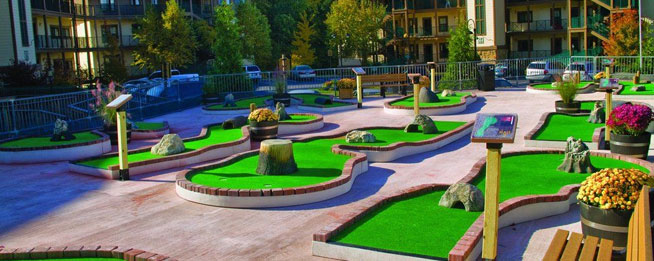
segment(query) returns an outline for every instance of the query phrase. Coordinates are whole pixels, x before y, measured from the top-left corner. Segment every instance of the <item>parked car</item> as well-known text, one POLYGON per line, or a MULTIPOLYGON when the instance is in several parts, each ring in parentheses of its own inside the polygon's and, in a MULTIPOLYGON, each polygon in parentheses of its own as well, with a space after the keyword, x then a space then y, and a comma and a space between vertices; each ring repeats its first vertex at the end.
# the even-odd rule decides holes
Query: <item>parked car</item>
POLYGON ((580 74, 580 80, 583 81, 591 81, 593 80, 593 76, 597 73, 597 71, 593 69, 593 64, 591 63, 585 63, 576 62, 569 64, 565 69, 563 74, 563 78, 570 77, 575 74, 580 74))
POLYGON ((511 77, 515 77, 520 75, 517 67, 515 66, 509 66, 508 64, 504 63, 500 63, 495 66, 495 76, 499 78, 511 77))
POLYGON ((244 71, 247 75, 249 79, 256 80, 261 79, 262 77, 260 68, 256 65, 245 65, 247 66, 243 66, 244 71))
POLYGON ((301 80, 311 80, 315 79, 316 75, 316 72, 310 66, 306 65, 296 65, 298 66, 294 66, 290 72, 290 75, 292 79, 301 80))
POLYGON ((153 85, 156 82, 146 79, 136 79, 134 80, 130 80, 123 83, 122 84, 123 88, 127 89, 127 90, 135 88, 149 86, 149 85, 153 85))
POLYGON ((565 66, 563 63, 555 61, 537 61, 529 64, 526 71, 526 78, 530 83, 538 81, 543 82, 550 82, 554 80, 553 75, 561 75, 564 71, 565 66))
MULTIPOLYGON (((171 69, 171 75, 169 79, 170 80, 174 79, 175 80, 183 80, 181 79, 190 80, 199 80, 199 75, 197 74, 181 74, 179 70, 175 69, 171 69)), ((159 70, 152 73, 147 77, 140 79, 152 80, 150 81, 162 80, 162 74, 159 70)))

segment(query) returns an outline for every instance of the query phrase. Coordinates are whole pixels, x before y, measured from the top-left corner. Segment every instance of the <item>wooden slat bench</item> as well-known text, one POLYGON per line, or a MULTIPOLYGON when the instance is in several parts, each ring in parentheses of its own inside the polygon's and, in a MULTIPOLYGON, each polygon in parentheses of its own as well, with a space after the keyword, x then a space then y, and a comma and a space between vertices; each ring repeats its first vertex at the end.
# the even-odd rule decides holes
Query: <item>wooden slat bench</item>
POLYGON ((369 75, 362 75, 361 80, 362 88, 367 88, 376 87, 380 88, 380 95, 385 98, 385 91, 387 87, 401 87, 401 95, 407 95, 407 87, 409 84, 407 74, 403 73, 397 74, 391 74, 369 75))
MULTIPOLYGON (((584 239, 583 235, 558 229, 543 259, 544 261, 563 260, 611 260, 613 244, 611 240, 588 236, 584 239)), ((643 186, 636 206, 629 223, 628 241, 627 248, 627 261, 635 260, 652 261, 652 244, 649 199, 649 187, 643 186)))

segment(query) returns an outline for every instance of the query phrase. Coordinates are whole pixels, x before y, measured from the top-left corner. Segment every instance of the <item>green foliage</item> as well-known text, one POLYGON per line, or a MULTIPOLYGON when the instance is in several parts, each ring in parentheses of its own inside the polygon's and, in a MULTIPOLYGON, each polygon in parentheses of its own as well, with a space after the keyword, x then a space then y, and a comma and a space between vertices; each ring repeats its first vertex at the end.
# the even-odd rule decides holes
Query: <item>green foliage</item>
POLYGON ((292 59, 293 64, 299 65, 300 64, 313 65, 315 58, 315 52, 310 43, 311 39, 316 33, 313 27, 310 23, 311 17, 307 17, 307 13, 303 13, 301 17, 301 21, 297 24, 297 30, 294 35, 294 39, 292 43, 293 46, 292 59))
POLYGON ((107 39, 109 48, 105 53, 104 56, 106 59, 101 70, 100 74, 100 78, 105 82, 110 82, 112 81, 121 83, 126 80, 129 76, 127 69, 122 60, 120 56, 120 52, 118 38, 110 35, 107 39))
POLYGON ((316 59, 313 64, 315 68, 331 67, 337 58, 337 49, 334 49, 329 45, 330 37, 325 21, 331 5, 334 0, 307 0, 307 8, 306 12, 314 19, 310 21, 315 32, 311 39, 311 45, 315 51, 316 59), (332 56, 328 56, 330 49, 332 52, 332 56))
POLYGON ((331 43, 333 47, 341 46, 341 49, 344 55, 356 53, 359 57, 363 59, 363 64, 367 63, 367 58, 373 47, 380 41, 378 33, 383 27, 383 20, 386 14, 385 6, 377 2, 366 0, 340 0, 332 3, 330 12, 327 14, 327 18, 325 22, 329 31, 333 36, 331 43))
POLYGON ((557 87, 558 93, 564 103, 569 104, 573 102, 577 94, 578 90, 578 82, 574 82, 576 81, 574 80, 570 81, 559 81, 557 82, 558 86, 557 87))
POLYGON ((307 1, 287 0, 248 0, 248 2, 252 2, 268 19, 271 28, 275 28, 270 32, 270 36, 272 43, 272 57, 278 59, 283 53, 290 57, 292 44, 291 43, 296 26, 301 14, 307 9, 307 1))
POLYGON ((241 52, 244 57, 253 59, 256 64, 264 68, 272 68, 275 63, 272 57, 272 48, 270 36, 271 31, 267 16, 266 18, 254 3, 246 2, 237 6, 236 14, 241 31, 242 37, 242 47, 241 52))
POLYGON ((475 70, 470 70, 460 67, 458 63, 480 60, 479 55, 475 53, 473 36, 466 25, 465 16, 459 16, 456 28, 450 30, 450 38, 448 42, 448 52, 449 54, 447 62, 445 74, 439 84, 439 89, 452 89, 460 84, 457 82, 462 78, 470 78, 468 74, 475 70))
POLYGON ((212 46, 212 50, 215 56, 213 67, 210 73, 217 74, 222 74, 237 73, 242 71, 242 56, 241 51, 242 47, 240 37, 241 33, 241 29, 237 21, 234 11, 230 5, 226 4, 222 4, 215 9, 214 29, 216 33, 216 37, 212 46))
POLYGON ((213 27, 209 25, 207 21, 200 19, 194 20, 192 26, 198 47, 196 54, 196 59, 200 62, 204 62, 210 59, 213 59, 213 54, 211 51, 211 47, 215 40, 217 33, 213 28, 213 27))
POLYGON ((643 21, 643 43, 642 41, 643 49, 643 55, 646 56, 654 56, 654 24, 647 22, 643 21))

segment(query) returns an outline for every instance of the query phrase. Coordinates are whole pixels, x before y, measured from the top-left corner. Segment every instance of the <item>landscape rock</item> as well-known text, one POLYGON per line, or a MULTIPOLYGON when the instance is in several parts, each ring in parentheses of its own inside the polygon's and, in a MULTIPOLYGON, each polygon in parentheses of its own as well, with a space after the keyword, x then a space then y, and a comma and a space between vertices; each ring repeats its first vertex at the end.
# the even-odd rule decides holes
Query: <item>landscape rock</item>
POLYGON ((285 111, 285 105, 281 102, 277 102, 276 107, 275 114, 277 114, 279 118, 279 121, 290 120, 292 119, 289 114, 285 111))
POLYGON ((590 153, 589 149, 585 143, 579 139, 575 139, 572 136, 567 138, 566 145, 564 162, 556 170, 572 173, 592 173, 597 170, 592 164, 590 160, 590 153))
POLYGON ((53 134, 50 140, 53 141, 60 141, 71 140, 76 139, 68 129, 68 124, 65 120, 59 119, 58 118, 55 122, 53 130, 53 134))
POLYGON ((484 210, 484 195, 478 188, 473 185, 465 183, 457 183, 450 186, 440 199, 439 206, 450 208, 454 207, 457 202, 462 203, 466 211, 471 212, 478 212, 484 210))
POLYGON ((456 96, 456 93, 452 90, 446 89, 442 91, 441 96, 441 97, 445 97, 456 96))
POLYGON ((428 88, 426 87, 422 87, 421 89, 420 87, 419 98, 419 103, 431 103, 438 102, 439 100, 438 95, 433 92, 428 88))
POLYGON ((419 132, 418 126, 422 126, 422 132, 425 134, 433 134, 438 132, 438 130, 432 119, 429 116, 420 114, 421 115, 416 115, 413 122, 406 126, 404 131, 407 132, 419 132))
POLYGON ((551 84, 552 88, 558 89, 560 87, 561 83, 562 82, 554 82, 551 84))
POLYGON ((596 101, 594 107, 594 108, 591 112, 587 121, 591 123, 604 123, 605 121, 605 116, 604 103, 601 101, 596 101))
POLYGON ((629 90, 637 92, 645 91, 646 89, 644 85, 636 85, 634 86, 629 90))
POLYGON ((224 107, 235 107, 237 106, 235 102, 233 94, 230 93, 225 96, 224 107))
POLYGON ((181 138, 176 134, 165 134, 160 141, 151 148, 151 153, 157 155, 162 155, 164 156, 177 154, 185 151, 185 147, 183 142, 181 138))
POLYGON ((332 103, 331 99, 324 97, 316 97, 314 100, 315 103, 317 104, 324 105, 328 105, 332 104, 332 103))
POLYGON ((231 118, 224 121, 222 125, 223 129, 230 129, 239 128, 247 124, 248 122, 247 117, 243 116, 237 116, 232 118, 231 118))
POLYGON ((372 143, 376 141, 376 137, 371 133, 367 131, 363 131, 355 130, 347 133, 345 138, 347 143, 372 143))

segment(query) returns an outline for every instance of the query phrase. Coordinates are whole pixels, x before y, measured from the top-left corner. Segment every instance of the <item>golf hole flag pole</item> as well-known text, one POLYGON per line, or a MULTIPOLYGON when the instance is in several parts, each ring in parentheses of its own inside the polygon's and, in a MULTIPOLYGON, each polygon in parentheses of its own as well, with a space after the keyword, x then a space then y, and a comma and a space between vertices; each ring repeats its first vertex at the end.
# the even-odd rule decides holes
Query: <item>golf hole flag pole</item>
POLYGON ((411 74, 406 74, 413 85, 414 106, 414 115, 416 115, 416 116, 420 114, 419 103, 420 83, 420 76, 422 76, 418 73, 415 73, 411 74))
POLYGON ((363 92, 362 81, 361 77, 366 74, 365 70, 363 68, 359 67, 354 67, 356 68, 352 68, 352 69, 356 76, 357 94, 357 108, 362 108, 362 102, 363 92))
POLYGON ((486 181, 484 209, 483 238, 482 260, 495 260, 497 255, 497 250, 499 202, 501 149, 503 143, 514 143, 518 117, 516 114, 492 114, 478 113, 476 119, 471 136, 471 142, 478 143, 486 143, 487 150, 486 169, 486 181))
POLYGON ((128 101, 132 99, 132 94, 122 94, 106 106, 107 108, 116 110, 117 118, 117 128, 119 160, 119 176, 120 180, 129 180, 129 172, 127 156, 127 151, 126 120, 126 115, 125 108, 128 101))

